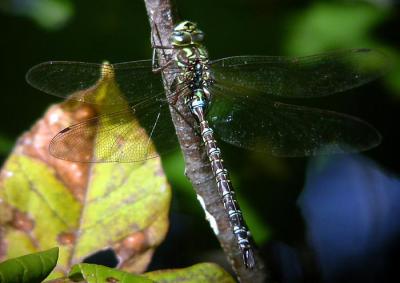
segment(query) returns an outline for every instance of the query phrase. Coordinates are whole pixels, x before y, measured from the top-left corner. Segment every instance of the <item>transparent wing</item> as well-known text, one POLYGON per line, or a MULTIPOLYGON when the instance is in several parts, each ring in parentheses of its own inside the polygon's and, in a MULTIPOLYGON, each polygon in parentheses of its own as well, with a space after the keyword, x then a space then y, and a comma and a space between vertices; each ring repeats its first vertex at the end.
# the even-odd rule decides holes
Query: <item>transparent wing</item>
POLYGON ((125 101, 132 103, 138 102, 142 100, 160 93, 164 91, 161 80, 161 75, 152 73, 152 64, 151 60, 144 60, 115 64, 101 64, 78 62, 60 61, 46 62, 35 66, 28 71, 26 78, 29 84, 38 89, 49 94, 65 98, 70 98, 79 101, 95 104, 120 104, 120 101, 106 100, 98 100, 99 92, 95 90, 101 85, 100 83, 106 76, 111 76, 118 88, 124 96, 125 101))
POLYGON ((146 101, 114 113, 101 115, 66 128, 54 137, 50 144, 50 153, 55 157, 66 160, 80 162, 135 162, 153 158, 161 154, 175 149, 177 145, 176 138, 167 103, 155 99, 146 101), (152 144, 155 143, 156 147, 152 144))
POLYGON ((381 137, 375 128, 363 121, 354 117, 330 111, 304 107, 266 100, 262 102, 252 99, 251 94, 245 93, 240 96, 228 90, 214 88, 214 97, 207 116, 210 123, 219 137, 226 142, 243 148, 270 153, 276 156, 296 157, 312 155, 364 151, 380 144, 381 137))
POLYGON ((359 86, 377 78, 383 74, 388 68, 388 59, 380 52, 368 49, 352 49, 304 57, 292 58, 288 57, 266 56, 245 56, 231 57, 218 60, 211 63, 215 79, 217 83, 231 89, 236 90, 247 89, 255 91, 253 95, 268 94, 274 96, 295 98, 318 97, 344 91, 359 86))

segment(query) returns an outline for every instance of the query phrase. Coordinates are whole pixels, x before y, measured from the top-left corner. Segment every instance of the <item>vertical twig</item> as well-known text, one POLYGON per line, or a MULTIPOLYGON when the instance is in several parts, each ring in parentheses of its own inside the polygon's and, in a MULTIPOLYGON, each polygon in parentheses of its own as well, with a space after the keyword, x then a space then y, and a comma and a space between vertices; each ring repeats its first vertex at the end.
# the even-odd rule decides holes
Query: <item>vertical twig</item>
MULTIPOLYGON (((171 108, 171 114, 176 131, 177 136, 185 159, 185 174, 191 182, 206 213, 209 221, 222 247, 225 252, 232 267, 241 282, 249 282, 253 283, 262 282, 266 282, 266 275, 264 265, 260 257, 256 256, 256 265, 255 269, 251 270, 246 269, 243 263, 242 257, 231 228, 216 186, 212 172, 200 139, 186 122, 194 119, 189 111, 188 107, 178 100, 176 108, 180 113, 180 116, 171 108)), ((169 46, 169 37, 177 20, 177 11, 171 0, 145 0, 145 4, 154 36, 154 44, 162 46, 169 46)), ((165 64, 165 55, 170 55, 172 50, 165 50, 157 49, 160 66, 165 64)), ((173 75, 165 73, 163 77, 165 87, 172 85, 173 75)))

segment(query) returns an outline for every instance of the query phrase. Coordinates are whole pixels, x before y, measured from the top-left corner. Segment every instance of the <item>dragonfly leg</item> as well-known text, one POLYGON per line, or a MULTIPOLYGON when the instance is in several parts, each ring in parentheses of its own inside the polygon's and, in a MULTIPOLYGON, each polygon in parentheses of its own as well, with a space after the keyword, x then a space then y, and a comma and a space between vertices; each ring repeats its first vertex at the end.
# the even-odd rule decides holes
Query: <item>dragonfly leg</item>
POLYGON ((171 61, 171 58, 167 59, 167 55, 164 50, 172 50, 173 48, 174 47, 170 46, 163 45, 163 43, 157 26, 154 22, 151 34, 151 44, 153 49, 152 64, 153 68, 153 72, 159 72, 163 69, 159 65, 158 60, 156 54, 156 49, 160 49, 162 52, 163 57, 167 62, 171 61), (154 30, 156 33, 156 37, 160 43, 161 44, 156 44, 154 30))
POLYGON ((152 45, 152 48, 155 49, 170 50, 174 49, 173 47, 167 46, 156 45, 152 45))
POLYGON ((173 49, 173 47, 164 45, 162 41, 162 39, 158 28, 156 24, 153 21, 153 27, 151 31, 151 42, 152 48, 161 49, 173 49), (156 37, 160 43, 161 44, 156 44, 154 38, 155 40, 155 36, 154 31, 156 32, 156 37))
POLYGON ((153 50, 152 67, 152 71, 155 73, 159 73, 164 70, 168 67, 172 65, 174 62, 175 61, 171 59, 167 61, 167 63, 162 66, 159 65, 157 57, 155 50, 154 48, 153 50))
POLYGON ((194 123, 193 122, 193 121, 188 120, 188 118, 178 110, 178 109, 174 104, 170 104, 170 106, 177 115, 179 115, 182 120, 187 124, 187 127, 192 128, 193 131, 196 135, 197 136, 201 137, 201 135, 199 126, 194 123))

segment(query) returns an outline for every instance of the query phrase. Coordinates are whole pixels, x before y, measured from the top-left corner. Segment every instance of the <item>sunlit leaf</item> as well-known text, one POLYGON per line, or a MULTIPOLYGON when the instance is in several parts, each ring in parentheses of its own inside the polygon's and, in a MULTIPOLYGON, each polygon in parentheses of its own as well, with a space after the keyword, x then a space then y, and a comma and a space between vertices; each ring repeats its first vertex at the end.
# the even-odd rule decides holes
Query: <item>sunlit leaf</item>
POLYGON ((69 278, 74 281, 78 281, 84 280, 89 283, 107 282, 108 283, 148 283, 155 282, 145 277, 140 276, 125 272, 114 269, 99 265, 91 264, 76 264, 72 269, 69 275, 69 278))
POLYGON ((165 283, 172 282, 188 283, 203 282, 209 282, 230 283, 237 282, 226 271, 217 265, 212 263, 200 263, 187 268, 177 269, 163 270, 145 273, 144 276, 157 282, 161 282, 165 283))
POLYGON ((48 250, 41 252, 30 254, 15 258, 10 259, 0 263, 0 282, 5 283, 12 283, 16 282, 23 283, 29 283, 42 282, 50 273, 56 265, 59 251, 58 248, 53 248, 48 250))
MULTIPOLYGON (((4 259, 38 251, 55 246, 60 246, 60 257, 55 272, 51 278, 66 274, 72 265, 80 262, 90 255, 104 249, 113 249, 119 262, 117 267, 134 272, 144 272, 155 249, 165 237, 168 226, 168 214, 170 199, 170 190, 158 158, 151 159, 140 164, 124 163, 77 163, 60 160, 49 155, 48 148, 50 141, 59 131, 68 126, 90 118, 110 109, 99 109, 92 106, 68 102, 51 107, 33 127, 19 139, 15 148, 3 167, 0 176, 0 223, 2 231, 0 258, 4 259)), ((109 99, 118 99, 118 91, 111 75, 98 83, 99 99, 104 99, 104 94, 109 99)), ((83 138, 87 151, 78 154, 92 154, 93 145, 98 137, 83 138)), ((140 130, 138 122, 131 121, 140 130)))

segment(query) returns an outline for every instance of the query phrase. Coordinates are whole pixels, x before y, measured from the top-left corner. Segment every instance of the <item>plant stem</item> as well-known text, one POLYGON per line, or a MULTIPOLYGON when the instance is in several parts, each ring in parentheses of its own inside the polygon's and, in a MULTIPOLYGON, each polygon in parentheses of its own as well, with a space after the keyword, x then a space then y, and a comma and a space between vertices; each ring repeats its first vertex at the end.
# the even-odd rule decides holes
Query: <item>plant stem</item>
MULTIPOLYGON (((241 282, 249 282, 253 283, 262 282, 267 282, 265 268, 264 264, 259 256, 256 257, 256 266, 253 270, 246 269, 243 262, 241 253, 232 230, 217 188, 204 148, 201 143, 201 139, 190 126, 187 121, 194 121, 193 115, 180 98, 173 107, 175 108, 170 107, 172 118, 185 162, 185 174, 193 185, 199 200, 202 204, 208 219, 227 257, 230 264, 241 282), (181 114, 177 114, 177 110, 181 114)), ((171 0, 144 0, 152 29, 154 44, 157 46, 169 46, 169 37, 177 20, 177 11, 171 0)), ((166 49, 157 49, 158 61, 161 67, 167 62, 165 56, 171 55, 172 50, 166 49)), ((163 78, 165 89, 168 94, 168 86, 172 85, 174 78, 172 74, 164 73, 163 78)))

